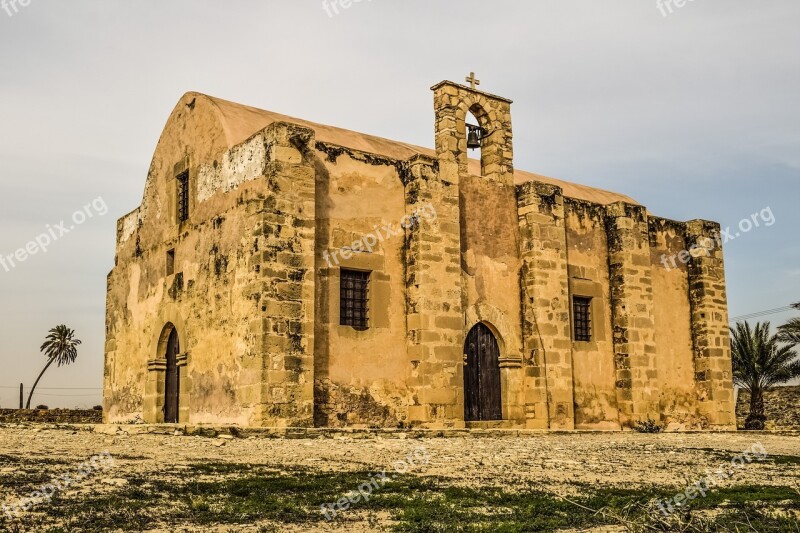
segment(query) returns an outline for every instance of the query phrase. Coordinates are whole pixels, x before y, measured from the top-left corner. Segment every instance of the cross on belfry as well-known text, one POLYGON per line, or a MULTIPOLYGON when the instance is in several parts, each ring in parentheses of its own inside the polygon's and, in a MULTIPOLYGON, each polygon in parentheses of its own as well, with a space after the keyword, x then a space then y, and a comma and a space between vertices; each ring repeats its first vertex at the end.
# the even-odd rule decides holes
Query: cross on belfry
POLYGON ((480 85, 480 80, 479 80, 475 78, 475 73, 471 72, 469 77, 466 78, 466 80, 470 85, 472 90, 475 90, 477 85, 480 85))

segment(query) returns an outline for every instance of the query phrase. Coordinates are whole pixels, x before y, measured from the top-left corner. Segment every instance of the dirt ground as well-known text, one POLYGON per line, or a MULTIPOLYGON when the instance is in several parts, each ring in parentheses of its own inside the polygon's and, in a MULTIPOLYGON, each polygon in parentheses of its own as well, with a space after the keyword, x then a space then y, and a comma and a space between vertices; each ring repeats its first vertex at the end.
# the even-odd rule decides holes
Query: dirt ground
MULTIPOLYGON (((695 483, 708 472, 724 467, 734 473, 719 486, 767 486, 800 487, 800 436, 796 433, 774 434, 736 433, 673 433, 667 434, 597 433, 538 434, 515 437, 391 438, 336 435, 332 438, 297 439, 277 438, 216 438, 176 435, 113 435, 94 432, 88 427, 67 429, 44 425, 0 426, 0 455, 6 459, 0 464, 0 501, 10 504, 30 494, 25 484, 8 482, 17 474, 39 475, 39 479, 74 470, 90 457, 107 452, 113 459, 112 465, 63 490, 63 497, 115 490, 132 479, 178 476, 193 465, 205 463, 260 465, 291 471, 297 468, 317 472, 402 472, 415 476, 430 476, 446 480, 451 486, 468 488, 534 486, 567 498, 581 492, 586 486, 629 489, 639 487, 683 487, 695 483), (732 471, 731 460, 755 445, 762 446, 770 460, 755 459, 732 471)), ((273 530, 381 530, 391 524, 373 516, 370 524, 318 524, 306 527, 286 524, 273 530)), ((207 525, 197 530, 242 531, 256 528, 242 525, 227 527, 207 525)), ((15 527, 25 530, 24 516, 15 527)), ((196 529, 170 527, 171 531, 196 529)))

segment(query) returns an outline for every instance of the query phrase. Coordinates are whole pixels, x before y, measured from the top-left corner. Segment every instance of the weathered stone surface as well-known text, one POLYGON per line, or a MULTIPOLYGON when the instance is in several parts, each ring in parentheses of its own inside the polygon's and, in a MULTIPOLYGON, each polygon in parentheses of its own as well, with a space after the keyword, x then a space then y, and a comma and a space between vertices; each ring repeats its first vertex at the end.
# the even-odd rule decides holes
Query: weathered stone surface
POLYGON ((0 423, 52 423, 75 424, 96 424, 102 421, 103 414, 101 410, 57 409, 40 410, 10 409, 0 409, 0 423))
MULTIPOLYGON (((786 429, 800 430, 800 386, 788 386, 784 387, 778 387, 764 394, 764 403, 766 419, 766 429, 770 430, 775 429, 779 430, 786 429)), ((745 420, 750 411, 750 392, 739 390, 736 406, 737 426, 743 429, 745 420)))
POLYGON ((104 399, 106 422, 159 424, 165 421, 165 399, 172 382, 178 394, 178 424, 226 424, 247 427, 426 428, 444 431, 478 428, 617 430, 649 418, 678 429, 734 427, 723 260, 720 248, 702 256, 688 253, 719 229, 707 221, 675 222, 654 217, 629 197, 515 170, 510 100, 446 81, 434 87, 435 151, 291 118, 192 93, 183 96, 168 121, 152 161, 141 205, 118 221, 115 267, 108 278, 104 399), (480 323, 496 341, 498 356, 485 364, 498 375, 502 420, 466 420, 465 338, 480 323), (341 325, 342 269, 369 272, 366 328, 341 325), (574 341, 573 297, 590 299, 590 341, 574 341), (480 159, 468 159, 466 120, 470 112, 484 131, 480 159), (174 361, 167 350, 173 330, 180 339, 174 361), (665 256, 692 259, 668 263, 665 256), (188 190, 180 184, 188 171, 188 190))

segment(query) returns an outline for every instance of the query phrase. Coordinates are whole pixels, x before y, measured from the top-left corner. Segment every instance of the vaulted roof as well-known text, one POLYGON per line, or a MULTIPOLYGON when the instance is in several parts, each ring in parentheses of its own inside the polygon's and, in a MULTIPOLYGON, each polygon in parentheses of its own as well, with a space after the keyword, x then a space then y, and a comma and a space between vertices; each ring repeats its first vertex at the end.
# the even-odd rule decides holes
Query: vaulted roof
MULTIPOLYGON (((415 155, 436 156, 435 150, 336 127, 316 123, 252 107, 197 93, 187 93, 182 100, 200 98, 206 99, 217 111, 219 120, 229 147, 238 145, 273 122, 283 121, 298 124, 315 130, 317 140, 327 143, 399 160, 405 160, 415 155)), ((517 184, 529 181, 539 181, 561 187, 565 196, 602 204, 608 204, 620 201, 637 204, 637 202, 625 195, 524 171, 515 170, 515 180, 517 184)), ((479 173, 480 161, 470 159, 470 167, 475 169, 474 173, 479 173)))

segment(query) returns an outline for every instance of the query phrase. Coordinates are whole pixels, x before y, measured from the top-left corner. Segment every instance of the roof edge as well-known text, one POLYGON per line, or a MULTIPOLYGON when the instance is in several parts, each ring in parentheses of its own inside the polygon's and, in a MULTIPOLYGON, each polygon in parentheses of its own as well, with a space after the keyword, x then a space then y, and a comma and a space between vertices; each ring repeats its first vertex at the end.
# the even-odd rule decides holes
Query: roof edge
POLYGON ((513 100, 503 97, 484 91, 476 89, 460 84, 447 80, 445 80, 431 87, 431 91, 435 91, 441 87, 446 86, 452 86, 464 90, 482 95, 487 97, 505 102, 511 104, 513 103, 513 100))

